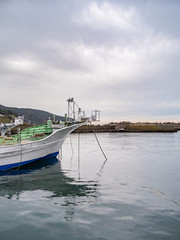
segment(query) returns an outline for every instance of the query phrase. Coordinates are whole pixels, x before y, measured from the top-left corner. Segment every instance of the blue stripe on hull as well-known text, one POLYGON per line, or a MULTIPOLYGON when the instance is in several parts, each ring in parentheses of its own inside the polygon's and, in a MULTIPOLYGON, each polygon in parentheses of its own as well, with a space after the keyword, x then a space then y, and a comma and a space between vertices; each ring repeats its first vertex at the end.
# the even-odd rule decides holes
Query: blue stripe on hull
POLYGON ((57 156, 59 152, 60 151, 50 154, 46 155, 46 156, 30 160, 26 161, 19 163, 21 162, 11 164, 7 164, 7 165, 0 166, 0 171, 5 171, 10 169, 19 167, 25 165, 29 163, 31 163, 38 160, 52 158, 57 156))

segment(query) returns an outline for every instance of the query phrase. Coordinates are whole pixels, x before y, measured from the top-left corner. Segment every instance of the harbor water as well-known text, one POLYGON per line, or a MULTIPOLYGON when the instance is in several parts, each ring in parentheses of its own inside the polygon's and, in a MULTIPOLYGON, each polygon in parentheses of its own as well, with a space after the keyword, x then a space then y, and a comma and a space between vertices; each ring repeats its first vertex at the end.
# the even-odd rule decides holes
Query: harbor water
POLYGON ((106 161, 93 134, 72 134, 66 140, 60 155, 61 161, 54 158, 42 163, 33 164, 18 170, 14 170, 0 174, 0 239, 13 240, 51 239, 66 240, 132 240, 180 240, 180 234, 180 132, 175 133, 97 133, 98 138, 107 157, 106 161))

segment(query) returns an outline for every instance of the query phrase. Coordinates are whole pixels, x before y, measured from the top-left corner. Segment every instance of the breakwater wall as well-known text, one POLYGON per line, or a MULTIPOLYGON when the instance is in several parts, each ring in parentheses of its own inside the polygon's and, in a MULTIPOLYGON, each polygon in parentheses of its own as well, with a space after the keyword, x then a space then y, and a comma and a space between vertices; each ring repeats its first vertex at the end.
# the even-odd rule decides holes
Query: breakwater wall
POLYGON ((76 133, 90 133, 95 131, 96 132, 176 132, 180 129, 179 125, 173 123, 169 124, 155 123, 112 123, 114 124, 96 125, 85 125, 79 128, 74 131, 76 133))

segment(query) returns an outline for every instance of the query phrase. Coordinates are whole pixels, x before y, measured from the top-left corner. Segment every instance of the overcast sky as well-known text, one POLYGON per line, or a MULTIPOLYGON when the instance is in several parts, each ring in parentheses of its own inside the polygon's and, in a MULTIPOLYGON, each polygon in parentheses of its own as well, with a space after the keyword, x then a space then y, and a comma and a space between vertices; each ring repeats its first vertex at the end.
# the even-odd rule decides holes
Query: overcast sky
POLYGON ((0 0, 0 104, 7 106, 35 108, 52 112, 62 116, 67 110, 66 100, 70 97, 74 97, 78 104, 89 113, 94 109, 100 109, 102 122, 130 120, 131 121, 180 121, 180 0, 170 0, 109 0, 105 1, 101 0, 92 1, 87 0, 0 0))

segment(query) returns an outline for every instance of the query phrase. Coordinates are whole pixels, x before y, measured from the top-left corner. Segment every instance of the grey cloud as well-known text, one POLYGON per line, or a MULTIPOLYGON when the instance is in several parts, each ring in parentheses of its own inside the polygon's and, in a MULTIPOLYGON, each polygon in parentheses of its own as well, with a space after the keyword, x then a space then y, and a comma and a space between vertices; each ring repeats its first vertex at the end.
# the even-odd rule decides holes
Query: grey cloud
MULTIPOLYGON (((179 90, 180 86, 179 79, 180 45, 179 41, 180 31, 178 26, 180 5, 178 1, 135 1, 96 1, 100 10, 105 11, 103 17, 106 18, 106 13, 109 9, 117 13, 117 19, 121 19, 116 9, 125 10, 133 9, 137 19, 129 20, 133 27, 130 32, 126 23, 123 28, 114 23, 106 21, 111 27, 102 26, 100 21, 98 28, 83 22, 82 13, 91 5, 92 1, 73 0, 63 1, 15 1, 1 1, 0 10, 0 62, 1 104, 40 108, 60 114, 60 106, 63 110, 64 101, 71 96, 78 99, 88 111, 95 106, 102 109, 104 118, 108 119, 135 118, 140 120, 149 117, 156 118, 164 116, 164 119, 178 115, 179 90), (20 63, 22 58, 22 69, 17 65, 12 64, 17 55, 20 63), (28 61, 34 63, 34 67, 28 67, 28 61), (106 8, 103 7, 106 2, 106 8), (17 96, 15 100, 13 95, 17 96)), ((93 11, 90 15, 93 19, 93 11)))

